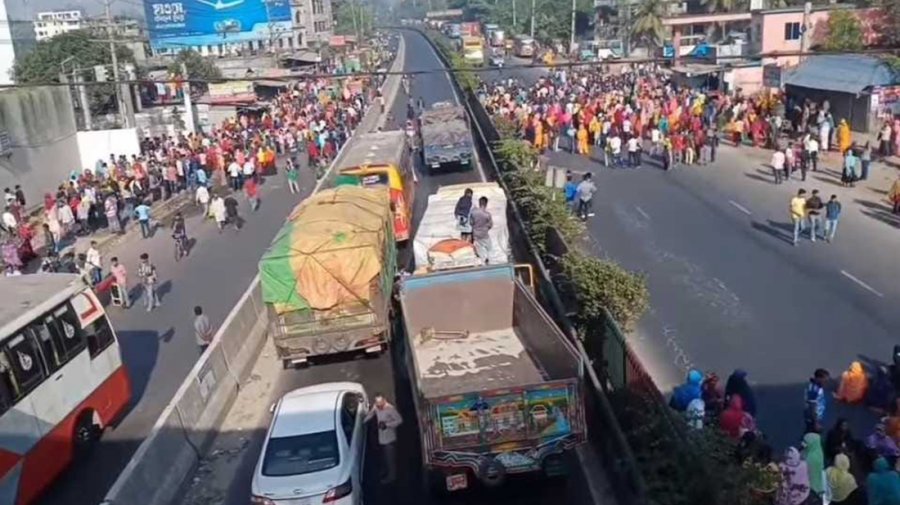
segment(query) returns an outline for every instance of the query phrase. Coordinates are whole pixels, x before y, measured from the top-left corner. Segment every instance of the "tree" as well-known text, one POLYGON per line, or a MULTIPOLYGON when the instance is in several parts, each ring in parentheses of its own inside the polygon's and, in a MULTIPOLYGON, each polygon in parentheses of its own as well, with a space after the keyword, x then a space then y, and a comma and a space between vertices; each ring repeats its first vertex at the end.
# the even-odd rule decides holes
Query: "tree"
POLYGON ((882 33, 886 40, 884 42, 888 45, 895 46, 900 44, 900 0, 880 0, 875 3, 881 11, 883 16, 883 29, 882 33))
POLYGON ((663 21, 665 14, 665 5, 664 0, 643 0, 639 5, 634 15, 630 32, 631 38, 637 41, 649 49, 661 47, 666 35, 666 31, 663 21))
MULTIPOLYGON (((110 44, 97 41, 95 34, 86 29, 64 33, 38 43, 33 51, 22 58, 17 59, 13 68, 13 78, 17 83, 28 84, 60 83, 60 74, 64 71, 70 78, 76 69, 80 78, 87 82, 95 81, 94 66, 111 64, 110 44)), ((88 88, 90 110, 96 113, 103 113, 115 108, 115 88, 111 85, 93 85, 88 88)), ((123 45, 116 45, 116 53, 119 64, 134 63, 134 56, 131 50, 123 45)), ((111 78, 112 72, 107 73, 111 78)))
POLYGON ((828 33, 827 37, 822 47, 828 51, 852 51, 862 49, 864 45, 863 40, 863 31, 860 21, 854 13, 841 10, 835 10, 830 13, 827 23, 828 33))
POLYGON ((369 34, 374 25, 374 21, 372 11, 368 8, 363 6, 359 0, 344 0, 342 1, 333 3, 333 7, 335 20, 335 33, 342 35, 358 35, 364 37, 369 34))
MULTIPOLYGON (((184 77, 183 72, 183 68, 187 69, 188 76, 190 80, 214 81, 222 78, 221 70, 216 66, 212 60, 205 58, 197 52, 193 50, 183 50, 176 55, 175 60, 169 65, 168 70, 170 74, 180 77, 184 77)), ((204 91, 209 87, 205 84, 195 86, 200 91, 204 91)))

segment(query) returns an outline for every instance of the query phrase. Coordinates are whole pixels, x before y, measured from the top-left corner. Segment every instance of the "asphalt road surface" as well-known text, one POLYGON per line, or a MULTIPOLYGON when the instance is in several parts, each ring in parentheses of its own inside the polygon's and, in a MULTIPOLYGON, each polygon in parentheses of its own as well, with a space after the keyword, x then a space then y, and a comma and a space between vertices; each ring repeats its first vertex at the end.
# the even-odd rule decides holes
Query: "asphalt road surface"
POLYGON ((129 238, 104 257, 104 263, 113 255, 117 255, 129 270, 133 306, 127 310, 110 308, 109 313, 121 344, 124 361, 132 382, 133 403, 124 419, 114 430, 106 432, 87 465, 72 465, 38 503, 45 505, 80 505, 100 503, 108 490, 155 422, 199 356, 193 330, 193 307, 200 304, 215 325, 221 323, 244 292, 257 271, 257 261, 280 227, 285 217, 301 198, 311 192, 316 180, 308 171, 303 171, 301 181, 301 194, 290 195, 284 176, 280 174, 266 178, 261 188, 261 204, 257 212, 250 212, 244 196, 237 197, 241 205, 240 211, 246 222, 242 230, 227 229, 220 235, 212 221, 202 222, 197 209, 185 214, 188 234, 192 241, 189 257, 176 262, 174 258, 174 245, 169 230, 160 227, 151 239, 142 240, 137 236, 129 238), (159 271, 161 307, 149 313, 143 308, 140 289, 134 289, 139 254, 147 252, 159 271))
MULTIPOLYGON (((365 501, 370 504, 388 504, 395 505, 436 503, 437 499, 424 493, 420 481, 420 456, 415 414, 412 408, 412 398, 408 383, 395 375, 391 354, 386 353, 376 358, 339 359, 316 363, 306 369, 282 371, 272 394, 273 401, 285 393, 296 388, 332 381, 356 381, 364 385, 371 396, 378 392, 384 393, 398 406, 405 421, 399 432, 399 480, 392 486, 382 486, 377 483, 379 455, 374 430, 368 436, 365 501)), ((476 491, 442 499, 442 503, 539 505, 553 503, 577 504, 586 502, 586 492, 572 480, 547 482, 542 480, 514 479, 511 484, 496 492, 476 491)), ((480 181, 478 169, 431 176, 419 168, 414 215, 415 224, 421 217, 429 194, 434 193, 440 185, 480 181)), ((259 430, 253 435, 238 474, 222 503, 229 505, 245 505, 250 494, 250 480, 259 452, 263 432, 259 430)), ((411 95, 416 98, 421 96, 427 106, 436 102, 455 100, 453 92, 445 73, 417 75, 412 83, 411 95)), ((439 68, 440 64, 429 45, 420 35, 404 30, 406 56, 405 69, 411 70, 439 68)), ((387 128, 399 128, 406 117, 406 98, 400 91, 392 113, 394 120, 387 128)), ((401 253, 401 257, 408 259, 410 255, 401 253)))

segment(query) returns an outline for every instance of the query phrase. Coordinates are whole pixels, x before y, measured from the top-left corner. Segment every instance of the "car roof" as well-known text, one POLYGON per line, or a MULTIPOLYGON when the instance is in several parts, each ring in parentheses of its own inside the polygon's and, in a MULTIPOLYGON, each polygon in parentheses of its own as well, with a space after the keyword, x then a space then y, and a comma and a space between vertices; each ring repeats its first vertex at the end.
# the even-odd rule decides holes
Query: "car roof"
POLYGON ((335 414, 337 407, 337 401, 342 391, 337 390, 305 392, 301 389, 287 394, 283 397, 274 418, 270 437, 275 438, 295 436, 335 430, 335 414))

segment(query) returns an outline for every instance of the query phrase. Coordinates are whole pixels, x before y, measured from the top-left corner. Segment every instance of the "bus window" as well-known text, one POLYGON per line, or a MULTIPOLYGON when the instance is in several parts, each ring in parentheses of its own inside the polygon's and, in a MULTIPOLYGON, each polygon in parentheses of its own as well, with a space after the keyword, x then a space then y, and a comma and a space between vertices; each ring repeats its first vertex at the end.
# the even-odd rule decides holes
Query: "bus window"
POLYGON ((85 327, 84 332, 86 336, 91 357, 93 358, 111 345, 115 340, 112 330, 106 317, 99 318, 85 327))
POLYGON ((42 382, 45 376, 36 342, 25 334, 20 332, 8 340, 2 349, 7 359, 5 364, 11 375, 17 400, 24 396, 42 382))
POLYGON ((78 328, 80 323, 71 305, 66 304, 59 307, 50 314, 46 315, 42 321, 36 321, 32 328, 38 336, 46 357, 49 361, 51 354, 47 352, 45 341, 52 341, 58 365, 64 364, 81 352, 86 346, 84 335, 78 328))

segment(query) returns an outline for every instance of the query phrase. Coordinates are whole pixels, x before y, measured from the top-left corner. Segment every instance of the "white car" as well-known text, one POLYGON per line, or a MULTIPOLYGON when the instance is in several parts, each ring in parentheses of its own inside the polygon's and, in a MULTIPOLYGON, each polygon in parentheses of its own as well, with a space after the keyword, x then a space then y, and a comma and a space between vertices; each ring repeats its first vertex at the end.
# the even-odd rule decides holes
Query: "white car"
POLYGON ((368 402, 364 389, 359 383, 337 382, 296 389, 284 395, 275 406, 273 417, 254 474, 251 486, 251 504, 256 505, 362 505, 362 480, 366 432, 364 421, 368 408, 368 402))

